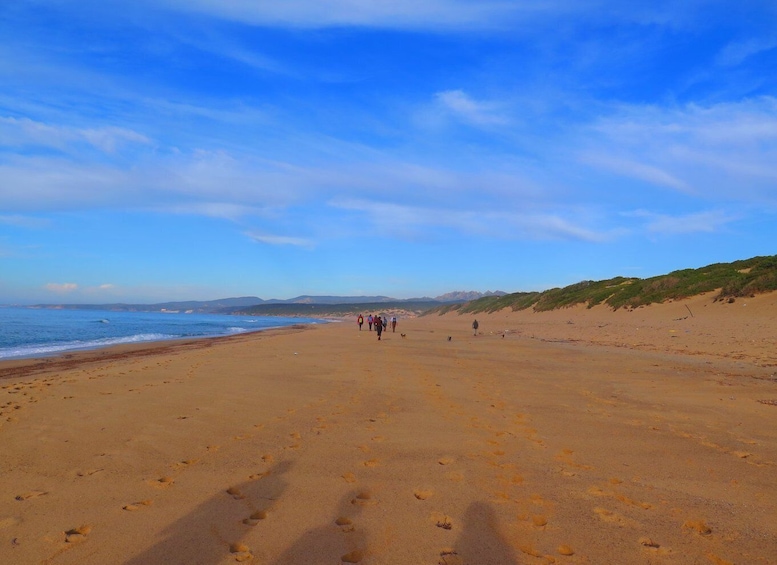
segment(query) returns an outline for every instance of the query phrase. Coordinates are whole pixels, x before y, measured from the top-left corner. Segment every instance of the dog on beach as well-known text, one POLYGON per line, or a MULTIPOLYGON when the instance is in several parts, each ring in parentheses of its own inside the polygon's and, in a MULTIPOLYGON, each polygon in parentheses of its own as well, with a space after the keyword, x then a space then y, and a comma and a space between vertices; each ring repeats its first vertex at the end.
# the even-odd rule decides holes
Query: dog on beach
POLYGON ((402 336, 400 337, 404 339, 405 337, 406 339, 406 334, 404 333, 399 334, 402 336))

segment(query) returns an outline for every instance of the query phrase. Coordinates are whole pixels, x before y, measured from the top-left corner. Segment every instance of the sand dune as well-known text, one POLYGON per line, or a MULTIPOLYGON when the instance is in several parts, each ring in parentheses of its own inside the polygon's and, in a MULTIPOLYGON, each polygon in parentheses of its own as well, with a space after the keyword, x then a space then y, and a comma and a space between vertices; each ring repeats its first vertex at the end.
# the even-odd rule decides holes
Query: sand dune
POLYGON ((352 322, 186 343, 114 349, 43 361, 5 362, 0 368, 0 564, 339 564, 624 564, 777 564, 777 311, 777 294, 727 304, 713 303, 710 297, 628 311, 577 308, 540 314, 526 312, 479 315, 480 335, 472 335, 471 316, 446 315, 404 320, 378 343, 374 333, 359 331, 352 322))

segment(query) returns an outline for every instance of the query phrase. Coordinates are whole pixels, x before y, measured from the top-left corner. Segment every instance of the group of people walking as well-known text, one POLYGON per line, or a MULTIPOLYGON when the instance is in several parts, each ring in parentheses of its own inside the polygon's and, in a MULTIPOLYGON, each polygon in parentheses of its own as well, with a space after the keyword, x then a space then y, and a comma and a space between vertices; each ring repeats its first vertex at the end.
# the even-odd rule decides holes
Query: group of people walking
MULTIPOLYGON (((388 329, 389 323, 393 333, 395 332, 397 321, 397 317, 392 315, 390 322, 389 321, 388 316, 381 317, 381 316, 368 315, 366 319, 369 331, 372 331, 374 325, 379 341, 381 338, 382 332, 388 329)), ((357 319, 359 330, 361 332, 365 319, 360 313, 357 319)))

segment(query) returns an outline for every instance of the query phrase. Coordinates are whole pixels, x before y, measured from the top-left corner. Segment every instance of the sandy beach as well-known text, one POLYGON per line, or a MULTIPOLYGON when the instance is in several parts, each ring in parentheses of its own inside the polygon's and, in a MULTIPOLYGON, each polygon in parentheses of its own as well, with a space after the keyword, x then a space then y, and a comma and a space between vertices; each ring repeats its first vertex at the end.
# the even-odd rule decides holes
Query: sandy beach
POLYGON ((777 553, 777 293, 715 304, 711 295, 629 311, 579 307, 546 313, 504 312, 478 316, 451 314, 404 320, 380 341, 353 321, 270 331, 218 339, 115 348, 42 360, 0 362, 0 563, 5 564, 338 564, 466 565, 537 564, 775 564, 777 553), (475 316, 481 325, 477 337, 470 327, 475 316))

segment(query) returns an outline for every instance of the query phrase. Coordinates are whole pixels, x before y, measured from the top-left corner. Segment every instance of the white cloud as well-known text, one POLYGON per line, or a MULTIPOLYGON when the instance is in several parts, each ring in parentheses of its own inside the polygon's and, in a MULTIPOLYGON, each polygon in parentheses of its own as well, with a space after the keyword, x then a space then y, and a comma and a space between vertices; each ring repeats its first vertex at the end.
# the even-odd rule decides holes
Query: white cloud
POLYGON ((718 64, 725 66, 735 66, 740 64, 750 57, 777 48, 777 36, 752 38, 742 41, 731 42, 722 49, 717 58, 718 64))
POLYGON ((500 26, 506 18, 541 10, 541 3, 536 0, 526 0, 519 5, 503 0, 484 0, 477 2, 462 0, 425 0, 421 2, 413 0, 287 0, 281 2, 258 2, 251 0, 168 0, 169 5, 185 11, 197 11, 224 18, 252 24, 312 28, 339 26, 364 26, 386 28, 479 28, 500 26))
POLYGON ((654 185, 670 187, 682 191, 688 191, 690 187, 687 183, 680 179, 657 167, 636 162, 623 158, 617 158, 602 154, 592 154, 584 154, 580 156, 581 162, 600 168, 608 170, 624 176, 645 181, 654 185))
POLYGON ((59 294, 65 294, 73 292, 79 289, 77 283, 49 283, 45 285, 45 289, 51 292, 59 294))
POLYGON ((19 147, 27 145, 34 145, 62 149, 66 149, 70 143, 85 142, 106 153, 114 153, 118 146, 125 143, 149 144, 150 140, 145 136, 129 129, 118 127, 87 128, 83 129, 67 126, 46 124, 26 118, 0 117, 0 146, 19 147))
POLYGON ((582 147, 577 153, 580 161, 586 164, 688 193, 705 199, 746 201, 755 204, 769 202, 777 205, 777 194, 773 188, 777 173, 777 98, 761 97, 734 103, 723 103, 704 106, 697 104, 668 108, 653 106, 620 106, 607 117, 602 118, 581 132, 582 138, 574 141, 582 147))
POLYGON ((276 246, 288 246, 301 247, 310 249, 315 246, 312 240, 304 238, 274 235, 256 233, 254 232, 247 232, 244 234, 255 242, 276 246))
POLYGON ((728 224, 737 221, 740 217, 718 210, 697 212, 689 214, 677 215, 658 214, 643 210, 639 210, 623 215, 644 219, 646 222, 645 227, 649 232, 664 235, 672 235, 696 233, 711 233, 719 231, 728 224))
POLYGON ((577 0, 374 0, 287 0, 276 2, 249 0, 162 0, 162 4, 184 12, 196 12, 253 25, 301 28, 315 28, 353 26, 390 29, 457 30, 504 30, 517 25, 532 31, 545 22, 555 22, 554 31, 558 34, 558 23, 566 19, 572 19, 576 22, 585 21, 667 26, 674 28, 699 26, 699 13, 716 4, 719 0, 687 0, 682 3, 661 1, 645 4, 612 0, 590 0, 584 3, 577 0))
POLYGON ((477 126, 483 126, 504 125, 508 123, 508 119, 499 113, 497 104, 485 102, 479 102, 473 99, 462 90, 452 90, 436 93, 435 98, 442 108, 461 121, 477 126))
POLYGON ((360 212, 369 217, 371 222, 385 234, 411 239, 434 238, 435 229, 451 229, 467 235, 492 237, 503 240, 527 239, 532 240, 575 240, 599 242, 609 239, 616 234, 596 231, 585 227, 577 220, 564 218, 561 212, 547 213, 536 211, 512 211, 495 207, 481 210, 446 208, 426 208, 415 206, 360 200, 342 200, 329 203, 335 207, 360 212))

